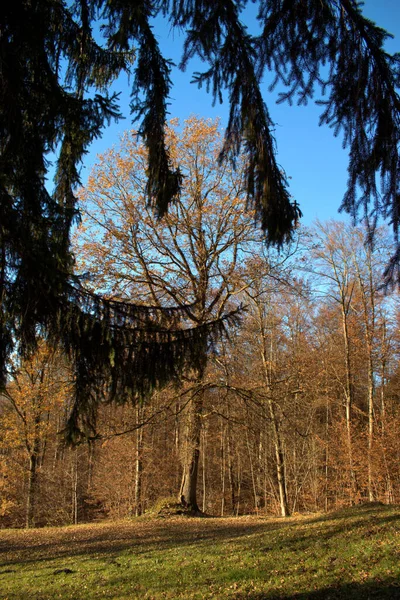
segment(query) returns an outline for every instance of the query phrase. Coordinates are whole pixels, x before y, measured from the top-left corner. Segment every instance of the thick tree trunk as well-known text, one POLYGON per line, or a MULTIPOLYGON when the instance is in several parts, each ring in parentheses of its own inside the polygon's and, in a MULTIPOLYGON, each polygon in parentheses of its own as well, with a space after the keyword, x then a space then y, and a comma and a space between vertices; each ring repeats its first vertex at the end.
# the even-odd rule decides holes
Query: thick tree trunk
POLYGON ((198 512, 199 510, 197 499, 197 486, 199 465, 202 424, 203 398, 203 390, 193 396, 187 406, 186 423, 186 431, 183 461, 183 471, 180 492, 180 501, 183 505, 191 510, 198 512))

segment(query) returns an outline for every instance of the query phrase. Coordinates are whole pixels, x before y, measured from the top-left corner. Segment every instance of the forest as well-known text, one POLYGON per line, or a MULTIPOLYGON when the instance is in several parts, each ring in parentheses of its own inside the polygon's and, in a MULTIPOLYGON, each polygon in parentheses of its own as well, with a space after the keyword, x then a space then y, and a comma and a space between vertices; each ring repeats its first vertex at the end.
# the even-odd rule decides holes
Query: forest
POLYGON ((82 221, 74 233, 73 246, 76 274, 88 289, 112 301, 131 302, 159 310, 178 308, 173 324, 175 329, 206 326, 211 320, 223 322, 223 331, 205 347, 202 364, 177 374, 172 382, 148 396, 109 394, 105 383, 89 436, 72 446, 65 443, 65 428, 73 406, 74 371, 65 352, 42 338, 35 353, 25 358, 12 357, 9 379, 0 399, 0 527, 24 527, 88 522, 112 517, 137 516, 175 502, 212 516, 254 514, 287 516, 298 513, 328 511, 365 502, 400 503, 400 362, 400 317, 397 290, 382 286, 382 275, 390 257, 394 240, 386 227, 376 228, 373 244, 368 243, 367 228, 334 221, 296 228, 291 241, 279 251, 267 247, 261 231, 254 227, 255 213, 247 206, 243 183, 247 162, 239 156, 234 170, 229 162, 218 161, 222 140, 219 122, 193 117, 181 124, 172 119, 166 135, 170 158, 182 173, 182 191, 161 220, 148 205, 146 194, 147 150, 133 131, 127 131, 120 143, 102 155, 78 195, 82 221))

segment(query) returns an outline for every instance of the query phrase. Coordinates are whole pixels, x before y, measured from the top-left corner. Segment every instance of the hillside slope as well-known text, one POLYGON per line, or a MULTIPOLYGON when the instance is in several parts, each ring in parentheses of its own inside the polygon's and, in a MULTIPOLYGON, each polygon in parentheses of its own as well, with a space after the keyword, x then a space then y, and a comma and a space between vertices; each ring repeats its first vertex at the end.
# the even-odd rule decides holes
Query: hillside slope
POLYGON ((29 530, 0 530, 0 597, 9 600, 92 599, 96 598, 131 599, 227 598, 237 600, 246 598, 251 600, 292 598, 297 600, 342 599, 400 599, 400 508, 377 505, 365 505, 331 514, 292 517, 286 520, 261 517, 217 518, 189 518, 185 517, 138 519, 87 525, 29 530))

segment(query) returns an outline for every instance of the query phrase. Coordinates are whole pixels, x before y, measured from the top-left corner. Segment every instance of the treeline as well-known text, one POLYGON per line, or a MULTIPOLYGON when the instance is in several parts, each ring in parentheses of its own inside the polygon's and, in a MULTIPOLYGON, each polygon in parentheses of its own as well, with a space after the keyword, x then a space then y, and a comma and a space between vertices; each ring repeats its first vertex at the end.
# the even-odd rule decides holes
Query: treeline
POLYGON ((386 295, 379 285, 389 243, 384 231, 378 232, 374 252, 364 244, 364 232, 333 221, 299 235, 296 247, 292 246, 285 255, 271 255, 262 250, 243 261, 237 273, 235 302, 244 304, 241 324, 213 349, 201 380, 190 374, 180 385, 159 392, 143 405, 108 405, 105 400, 98 417, 98 438, 74 448, 64 447, 62 432, 69 409, 73 379, 66 359, 43 343, 34 357, 14 370, 6 393, 1 400, 0 451, 0 525, 14 526, 74 523, 101 518, 143 514, 163 499, 178 496, 188 451, 192 445, 189 412, 197 401, 200 436, 198 446, 197 500, 200 510, 215 515, 254 513, 287 515, 294 512, 329 510, 364 501, 400 502, 400 386, 399 351, 400 347, 398 295, 386 295))
MULTIPOLYGON (((162 220, 155 216, 147 201, 147 151, 134 132, 127 132, 118 145, 101 156, 80 195, 82 222, 74 241, 77 274, 86 288, 112 300, 149 306, 158 319, 154 328, 209 328, 214 323, 225 323, 226 335, 202 341, 195 369, 176 380, 175 385, 146 397, 117 397, 109 404, 106 385, 98 387, 79 410, 99 404, 96 428, 88 431, 89 441, 73 448, 63 444, 63 433, 72 405, 76 375, 66 356, 42 342, 36 354, 22 364, 16 355, 10 365, 7 388, 1 399, 0 444, 0 523, 4 526, 78 522, 108 516, 140 515, 163 499, 173 497, 186 508, 214 514, 271 513, 285 515, 299 511, 327 510, 362 501, 399 502, 399 316, 397 291, 387 295, 382 287, 382 274, 389 260, 392 241, 385 230, 375 230, 374 245, 365 244, 366 232, 337 222, 318 224, 310 231, 300 230, 280 252, 268 251, 248 206, 243 181, 246 176, 246 161, 239 156, 235 167, 219 160, 222 142, 218 122, 191 117, 181 128, 175 119, 165 131, 170 154, 182 176, 182 191, 162 220), (174 306, 172 324, 164 314, 174 306)), ((171 365, 171 354, 160 345, 159 365, 171 365)), ((140 324, 144 345, 137 350, 144 358, 148 320, 140 324)))

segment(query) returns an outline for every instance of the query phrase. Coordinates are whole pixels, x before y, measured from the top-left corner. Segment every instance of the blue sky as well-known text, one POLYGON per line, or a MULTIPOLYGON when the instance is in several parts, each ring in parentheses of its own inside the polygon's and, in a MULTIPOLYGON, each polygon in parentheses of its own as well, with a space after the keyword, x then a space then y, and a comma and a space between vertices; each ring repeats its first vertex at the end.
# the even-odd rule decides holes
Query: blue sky
MULTIPOLYGON (((339 215, 338 210, 346 188, 348 155, 347 150, 343 150, 341 138, 335 138, 330 128, 318 126, 320 108, 312 104, 302 107, 276 104, 277 92, 269 93, 266 88, 264 97, 275 125, 275 135, 278 153, 278 161, 290 178, 290 192, 300 205, 303 215, 302 222, 307 225, 316 219, 325 220, 331 218, 349 219, 346 215, 339 215)), ((212 97, 203 89, 199 90, 194 84, 190 84, 192 71, 201 70, 201 64, 192 63, 184 74, 175 68, 172 74, 174 85, 171 95, 170 116, 183 120, 193 114, 203 117, 220 117, 222 126, 226 123, 228 111, 227 101, 212 108, 212 97)), ((366 16, 395 36, 395 40, 389 40, 386 47, 389 52, 400 52, 400 0, 366 0, 363 11, 366 16)), ((118 142, 119 135, 125 130, 131 128, 131 122, 129 116, 129 89, 125 81, 118 81, 114 87, 121 92, 121 107, 126 119, 106 129, 101 139, 95 142, 86 158, 82 172, 82 180, 84 184, 98 154, 118 142)), ((156 28, 156 33, 165 56, 179 63, 181 47, 180 37, 175 33, 156 28)))

